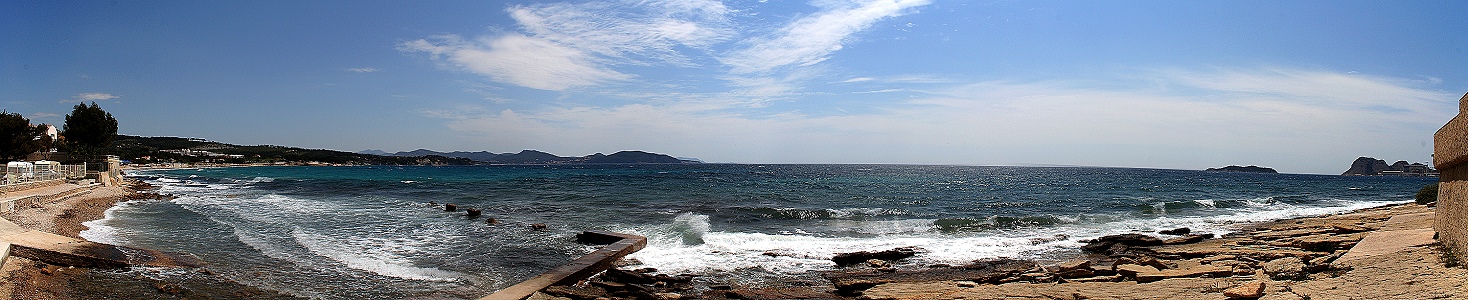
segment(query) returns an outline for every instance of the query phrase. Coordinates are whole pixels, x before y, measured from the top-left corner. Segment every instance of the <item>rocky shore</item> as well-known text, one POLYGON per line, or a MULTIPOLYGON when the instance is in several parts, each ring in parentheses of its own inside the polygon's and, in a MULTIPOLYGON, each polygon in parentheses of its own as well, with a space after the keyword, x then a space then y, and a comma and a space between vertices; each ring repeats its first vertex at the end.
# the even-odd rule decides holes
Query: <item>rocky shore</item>
MULTIPOLYGON (((0 268, 0 274, 4 279, 0 284, 0 299, 30 300, 47 299, 295 299, 293 297, 240 284, 212 274, 207 268, 181 270, 197 274, 183 278, 168 278, 153 276, 144 270, 99 268, 85 268, 56 265, 11 255, 0 268)), ((0 213, 0 216, 25 228, 81 239, 78 233, 88 228, 81 223, 104 218, 106 210, 123 201, 152 201, 166 199, 166 195, 150 192, 151 186, 134 181, 128 187, 97 187, 53 201, 25 207, 18 207, 15 211, 0 213)))
POLYGON ((1218 237, 1181 228, 1160 233, 1139 233, 1103 237, 1087 242, 1082 255, 1056 264, 1003 258, 977 261, 962 266, 936 265, 915 269, 896 269, 891 262, 920 254, 921 249, 909 248, 840 254, 833 258, 841 267, 821 274, 825 282, 795 282, 737 286, 697 280, 695 275, 658 274, 655 269, 614 269, 581 285, 551 287, 531 299, 1280 299, 1468 299, 1468 271, 1439 249, 1431 235, 1432 208, 1420 205, 1406 204, 1333 215, 1246 225, 1237 232, 1218 237))
MULTIPOLYGON (((927 250, 909 247, 835 255, 832 261, 841 267, 809 277, 819 279, 782 282, 721 282, 716 277, 691 274, 662 274, 654 269, 631 266, 610 270, 580 285, 550 287, 531 299, 1468 299, 1468 271, 1438 249, 1431 237, 1432 208, 1412 203, 1340 214, 1245 225, 1224 237, 1182 229, 1109 236, 1090 241, 1079 255, 1069 259, 1038 261, 998 258, 957 265, 908 266, 897 262, 923 254, 927 250)), ((197 275, 180 277, 155 277, 139 271, 64 267, 11 256, 0 269, 6 279, 0 286, 0 299, 290 299, 294 297, 234 283, 205 269, 184 270, 197 275)), ((81 222, 103 218, 103 212, 120 201, 161 199, 167 196, 148 193, 146 186, 97 188, 35 207, 27 207, 0 215, 24 227, 74 237, 86 227, 81 222)))

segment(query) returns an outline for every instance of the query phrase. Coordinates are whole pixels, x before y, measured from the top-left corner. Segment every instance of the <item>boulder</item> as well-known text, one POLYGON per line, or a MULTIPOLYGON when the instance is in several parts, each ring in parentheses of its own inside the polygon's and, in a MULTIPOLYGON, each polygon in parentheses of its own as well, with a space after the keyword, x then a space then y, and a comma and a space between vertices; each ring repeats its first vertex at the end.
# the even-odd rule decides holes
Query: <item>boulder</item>
POLYGON ((1308 275, 1305 271, 1305 264, 1301 259, 1294 257, 1285 257, 1263 263, 1261 266, 1271 279, 1280 280, 1298 280, 1303 279, 1308 275))
POLYGON ((1058 264, 1054 265, 1049 268, 1051 272, 1060 272, 1071 271, 1081 269, 1089 269, 1092 263, 1088 260, 1082 259, 1075 259, 1058 264))
POLYGON ((1175 238, 1164 241, 1164 244, 1171 245, 1175 245, 1196 243, 1202 241, 1207 238, 1203 235, 1198 235, 1188 234, 1180 237, 1175 238))
POLYGON ((476 217, 481 215, 483 210, 474 208, 468 208, 466 211, 466 215, 464 216, 471 217, 476 217))
POLYGON ((840 266, 848 266, 865 262, 874 259, 886 261, 893 261, 908 258, 916 255, 919 249, 915 247, 901 247, 888 250, 875 252, 863 251, 847 253, 840 253, 833 256, 831 260, 840 266))
POLYGON ((1150 266, 1155 268, 1159 270, 1163 270, 1175 268, 1175 266, 1157 259, 1153 257, 1142 257, 1135 259, 1135 264, 1146 266, 1150 266))
POLYGON ((454 204, 445 204, 444 206, 444 210, 450 212, 456 211, 457 210, 457 206, 454 204))
POLYGON ((1186 227, 1179 228, 1168 230, 1162 230, 1157 233, 1171 235, 1185 235, 1191 232, 1191 229, 1186 227))
POLYGON ((1062 278, 1078 278, 1095 276, 1095 272, 1091 267, 1090 260, 1081 259, 1077 259, 1064 262, 1047 268, 1047 271, 1062 278))
POLYGON ((1232 299, 1253 299, 1261 297, 1264 295, 1265 283, 1259 280, 1254 280, 1236 287, 1230 288, 1224 291, 1224 295, 1232 299))
POLYGON ((1139 274, 1144 273, 1154 273, 1160 271, 1154 267, 1132 264, 1120 264, 1115 267, 1116 274, 1128 277, 1135 277, 1139 274))
POLYGON ((1155 237, 1141 234, 1120 234, 1105 236, 1092 240, 1082 240, 1087 244, 1082 246, 1082 250, 1088 252, 1114 254, 1126 251, 1131 246, 1154 246, 1163 245, 1163 241, 1155 237))

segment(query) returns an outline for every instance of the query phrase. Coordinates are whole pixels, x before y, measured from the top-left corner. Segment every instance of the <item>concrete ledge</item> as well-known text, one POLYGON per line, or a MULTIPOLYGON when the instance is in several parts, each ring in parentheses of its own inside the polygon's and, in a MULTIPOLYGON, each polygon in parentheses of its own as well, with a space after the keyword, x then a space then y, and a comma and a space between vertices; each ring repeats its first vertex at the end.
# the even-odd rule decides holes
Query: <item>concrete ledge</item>
POLYGON ((6 253, 58 265, 84 267, 124 267, 133 265, 156 266, 201 267, 205 263, 191 255, 97 243, 23 228, 0 217, 0 242, 9 245, 10 250, 6 253))
POLYGON ((1371 233, 1355 245, 1345 254, 1334 261, 1333 265, 1354 260, 1399 252, 1411 247, 1425 246, 1437 242, 1433 238, 1435 233, 1432 228, 1423 228, 1419 229, 1386 231, 1379 231, 1371 233))
POLYGON ((604 247, 564 265, 510 287, 498 291, 479 300, 521 300, 547 287, 555 285, 571 285, 610 268, 620 258, 644 248, 646 244, 646 238, 641 236, 601 231, 587 231, 577 235, 578 241, 582 242, 597 243, 613 241, 610 245, 604 247))

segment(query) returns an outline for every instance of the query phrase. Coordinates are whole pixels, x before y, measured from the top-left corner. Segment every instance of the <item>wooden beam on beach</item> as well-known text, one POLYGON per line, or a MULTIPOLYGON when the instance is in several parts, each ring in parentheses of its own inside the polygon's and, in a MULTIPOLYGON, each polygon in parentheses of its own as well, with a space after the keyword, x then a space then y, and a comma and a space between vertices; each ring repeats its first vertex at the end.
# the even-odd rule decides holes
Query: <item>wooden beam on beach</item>
POLYGON ((646 238, 641 236, 602 231, 586 231, 578 235, 578 240, 587 241, 615 241, 608 245, 571 262, 510 287, 498 291, 479 300, 519 300, 524 299, 541 290, 554 285, 571 285, 610 268, 618 259, 642 249, 646 244, 646 238))

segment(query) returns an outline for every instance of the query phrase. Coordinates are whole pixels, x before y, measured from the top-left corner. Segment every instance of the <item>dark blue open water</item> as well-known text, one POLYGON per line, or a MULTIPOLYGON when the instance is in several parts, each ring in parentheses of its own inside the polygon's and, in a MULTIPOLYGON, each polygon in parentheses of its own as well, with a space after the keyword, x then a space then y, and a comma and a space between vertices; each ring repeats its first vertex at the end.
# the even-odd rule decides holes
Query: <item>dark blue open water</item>
POLYGON ((828 259, 834 253, 918 245, 928 251, 903 264, 961 263, 991 257, 1045 258, 1075 252, 1079 240, 1115 233, 1189 227, 1197 231, 1225 233, 1233 224, 1323 214, 1409 201, 1418 188, 1436 179, 1228 173, 1147 169, 875 165, 767 165, 695 164, 687 165, 600 165, 423 167, 260 167, 147 171, 132 174, 180 197, 171 201, 139 201, 120 204, 82 234, 89 239, 145 248, 192 253, 204 259, 215 273, 246 284, 298 296, 329 299, 394 298, 477 298, 554 267, 594 249, 572 242, 575 233, 592 228, 648 235, 651 244, 630 257, 666 273, 701 273, 735 279, 771 279, 835 267, 828 259), (484 209, 484 218, 472 219, 428 205, 429 201, 484 209), (531 223, 546 223, 549 231, 527 230, 531 223), (500 225, 484 224, 487 216, 504 220, 500 225))

